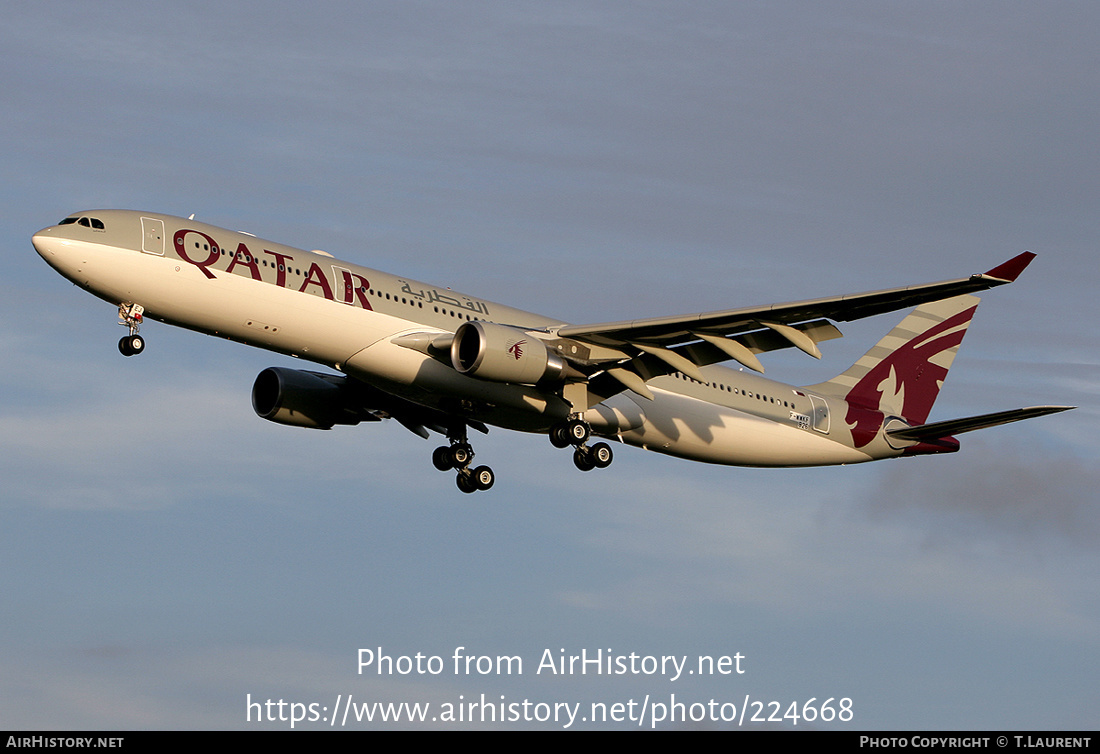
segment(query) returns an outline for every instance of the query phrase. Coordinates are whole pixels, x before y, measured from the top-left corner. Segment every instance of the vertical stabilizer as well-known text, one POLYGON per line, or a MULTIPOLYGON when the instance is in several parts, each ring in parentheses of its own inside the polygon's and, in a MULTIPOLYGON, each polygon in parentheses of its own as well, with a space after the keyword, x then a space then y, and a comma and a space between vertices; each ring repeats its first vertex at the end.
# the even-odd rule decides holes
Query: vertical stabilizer
POLYGON ((857 448, 869 442, 879 430, 883 416, 899 416, 911 424, 925 423, 953 361, 980 299, 974 296, 967 295, 920 305, 847 371, 824 383, 808 387, 808 390, 843 398, 849 405, 848 419, 857 448))

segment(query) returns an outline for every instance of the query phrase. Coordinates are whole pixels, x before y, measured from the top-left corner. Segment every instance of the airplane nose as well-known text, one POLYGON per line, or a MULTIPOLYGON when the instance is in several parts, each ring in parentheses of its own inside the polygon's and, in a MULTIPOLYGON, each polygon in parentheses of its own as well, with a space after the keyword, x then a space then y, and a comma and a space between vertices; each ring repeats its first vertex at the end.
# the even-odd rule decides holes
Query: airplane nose
POLYGON ((76 282, 75 276, 80 274, 85 264, 84 256, 70 240, 59 236, 55 233, 56 227, 41 230, 33 235, 31 240, 36 251, 50 266, 63 275, 76 282))
POLYGON ((50 233, 51 228, 47 228, 35 233, 32 237, 32 243, 35 249, 46 261, 50 261, 51 257, 55 256, 59 245, 59 240, 50 233))

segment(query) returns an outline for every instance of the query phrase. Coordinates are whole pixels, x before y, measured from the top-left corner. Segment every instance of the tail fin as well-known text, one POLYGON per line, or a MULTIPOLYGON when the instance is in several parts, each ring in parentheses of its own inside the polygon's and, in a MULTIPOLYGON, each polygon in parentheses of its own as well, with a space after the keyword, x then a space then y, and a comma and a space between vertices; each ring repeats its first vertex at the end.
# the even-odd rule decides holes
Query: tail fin
MULTIPOLYGON (((920 305, 848 370, 829 381, 808 387, 809 390, 843 398, 853 410, 853 416, 891 415, 903 417, 909 424, 923 424, 929 415, 980 300, 976 296, 965 295, 920 305)), ((858 418, 852 433, 858 447, 870 441, 881 425, 860 427, 858 418)))

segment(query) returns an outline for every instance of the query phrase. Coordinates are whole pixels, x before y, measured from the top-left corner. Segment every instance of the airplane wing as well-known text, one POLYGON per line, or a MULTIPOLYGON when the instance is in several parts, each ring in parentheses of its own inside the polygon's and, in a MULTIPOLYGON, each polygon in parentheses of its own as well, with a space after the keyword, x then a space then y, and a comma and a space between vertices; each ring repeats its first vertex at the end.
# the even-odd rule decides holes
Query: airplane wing
POLYGON ((1025 252, 989 271, 954 280, 849 295, 697 314, 588 325, 568 325, 557 330, 555 335, 615 350, 626 349, 652 357, 646 360, 650 365, 659 362, 699 380, 695 366, 733 359, 761 373, 763 369, 755 354, 779 348, 796 347, 817 358, 821 358, 816 342, 842 336, 827 320, 851 321, 928 302, 981 291, 1014 281, 1036 255, 1025 252))

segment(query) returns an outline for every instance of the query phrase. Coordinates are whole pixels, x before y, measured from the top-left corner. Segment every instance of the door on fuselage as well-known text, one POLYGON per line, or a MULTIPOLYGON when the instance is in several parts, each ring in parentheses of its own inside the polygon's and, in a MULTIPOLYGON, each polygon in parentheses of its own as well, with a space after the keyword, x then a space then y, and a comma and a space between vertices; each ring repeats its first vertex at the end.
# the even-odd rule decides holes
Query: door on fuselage
POLYGON ((830 424, 830 420, 828 404, 823 398, 809 394, 807 394, 810 400, 812 408, 812 425, 815 431, 825 434, 829 434, 830 424))
POLYGON ((142 245, 142 252, 164 256, 164 221, 156 218, 142 217, 141 219, 143 236, 142 245))

